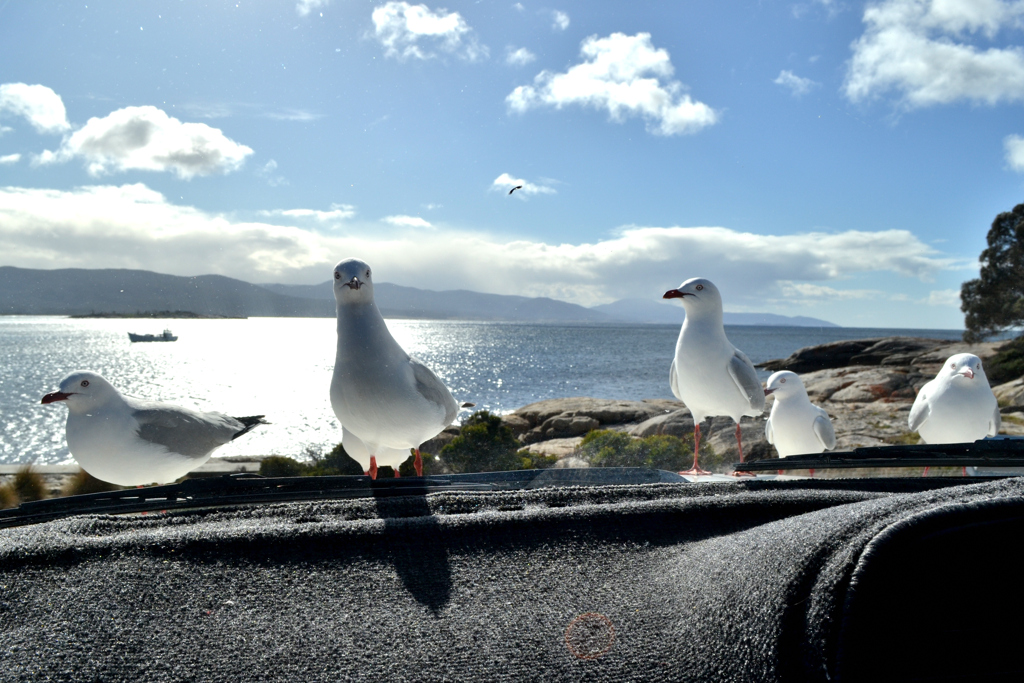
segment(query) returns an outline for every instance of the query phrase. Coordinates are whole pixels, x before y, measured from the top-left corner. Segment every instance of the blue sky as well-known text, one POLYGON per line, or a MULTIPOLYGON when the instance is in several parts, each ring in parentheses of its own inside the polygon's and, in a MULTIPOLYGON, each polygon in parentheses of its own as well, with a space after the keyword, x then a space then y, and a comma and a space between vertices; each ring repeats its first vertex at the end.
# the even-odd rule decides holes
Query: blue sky
POLYGON ((373 264, 378 280, 412 286, 552 297, 589 305, 636 297, 654 299, 689 277, 706 276, 720 285, 727 310, 816 316, 850 326, 962 327, 958 293, 961 281, 974 277, 991 219, 1021 202, 1024 183, 1024 3, 981 0, 850 2, 474 2, 414 3, 325 0, 238 2, 0 2, 0 264, 27 267, 129 267, 183 275, 219 273, 253 282, 324 282, 339 259, 356 255, 373 264))

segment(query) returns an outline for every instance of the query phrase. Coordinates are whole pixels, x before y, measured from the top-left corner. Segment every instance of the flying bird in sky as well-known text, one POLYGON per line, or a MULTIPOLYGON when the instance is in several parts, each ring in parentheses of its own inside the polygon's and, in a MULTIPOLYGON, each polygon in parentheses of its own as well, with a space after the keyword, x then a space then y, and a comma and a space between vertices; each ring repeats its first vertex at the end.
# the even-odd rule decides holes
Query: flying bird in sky
POLYGON ((524 188, 523 187, 523 185, 519 185, 515 186, 510 190, 508 194, 511 195, 515 190, 524 188))

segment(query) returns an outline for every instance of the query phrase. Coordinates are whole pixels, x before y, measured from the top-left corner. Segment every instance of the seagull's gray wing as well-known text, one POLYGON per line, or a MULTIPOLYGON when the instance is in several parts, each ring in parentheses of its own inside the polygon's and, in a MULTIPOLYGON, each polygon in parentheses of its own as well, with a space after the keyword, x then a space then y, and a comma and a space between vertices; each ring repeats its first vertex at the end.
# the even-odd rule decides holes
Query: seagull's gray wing
POLYGON ((163 447, 171 452, 197 459, 204 457, 212 450, 230 441, 235 433, 243 429, 244 425, 231 417, 217 413, 201 413, 174 406, 149 405, 154 407, 134 409, 133 416, 139 424, 138 436, 147 443, 163 447))
POLYGON ((820 442, 826 450, 832 450, 835 448, 837 441, 834 428, 826 412, 819 408, 821 413, 814 419, 812 427, 815 434, 820 442))
POLYGON ((751 409, 763 412, 765 404, 764 390, 757 376, 756 370, 747 356, 740 350, 734 348, 734 356, 729 360, 728 371, 738 389, 747 397, 751 409))
POLYGON ((918 431, 930 415, 930 407, 927 401, 927 395, 926 391, 927 387, 923 387, 916 398, 909 415, 908 422, 909 429, 912 431, 918 431))
POLYGON ((410 357, 409 362, 412 367, 418 392, 428 401, 445 410, 445 426, 450 425, 455 419, 458 413, 459 407, 457 402, 442 381, 426 366, 416 358, 410 357))
POLYGON ((771 417, 766 420, 765 427, 765 435, 767 440, 769 444, 774 444, 774 437, 772 424, 771 417))
POLYGON ((682 399, 677 387, 677 381, 676 362, 674 357, 670 367, 670 388, 674 396, 681 401, 682 399))
POLYGON ((988 431, 988 436, 997 436, 1001 425, 1001 413, 998 404, 994 408, 993 418, 988 431))

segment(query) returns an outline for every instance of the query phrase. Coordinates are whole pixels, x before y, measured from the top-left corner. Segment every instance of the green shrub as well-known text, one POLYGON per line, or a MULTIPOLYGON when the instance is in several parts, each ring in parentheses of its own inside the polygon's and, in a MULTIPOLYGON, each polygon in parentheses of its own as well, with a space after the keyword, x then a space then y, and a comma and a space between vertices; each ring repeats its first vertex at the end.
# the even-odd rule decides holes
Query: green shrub
POLYGON ((443 463, 454 473, 461 473, 516 470, 522 468, 522 462, 517 452, 521 444, 517 441, 508 427, 502 423, 501 418, 486 411, 478 411, 469 417, 460 430, 460 434, 442 448, 439 455, 443 463))
POLYGON ((986 375, 992 384, 1000 384, 1024 376, 1024 335, 1004 344, 994 356, 985 362, 985 369, 986 375))
POLYGON ((31 465, 26 465, 18 470, 11 483, 11 486, 15 495, 20 502, 26 502, 44 499, 46 496, 45 484, 42 476, 31 469, 31 465))
MULTIPOLYGON (((594 466, 605 467, 646 467, 671 471, 689 470, 693 462, 693 436, 681 438, 665 435, 636 438, 625 433, 612 430, 593 430, 583 437, 578 454, 594 466)), ((717 456, 706 440, 700 448, 700 466, 710 470, 724 470, 728 465, 721 456, 717 456)))
MULTIPOLYGON (((437 456, 421 451, 421 457, 423 468, 423 475, 427 476, 446 473, 443 463, 437 456)), ((399 472, 402 477, 417 476, 414 468, 415 454, 413 453, 399 466, 399 472)))
POLYGON ((263 459, 260 464, 259 475, 266 477, 292 477, 303 476, 310 467, 288 456, 280 456, 274 455, 263 459))
POLYGON ((525 449, 518 451, 517 455, 520 460, 520 469, 544 469, 552 467, 558 460, 557 456, 533 453, 525 449))
POLYGON ((118 490, 122 487, 97 479, 84 470, 80 469, 78 473, 62 486, 61 495, 66 496, 80 495, 118 490))
POLYGON ((17 497, 10 484, 5 484, 0 487, 0 509, 5 509, 15 507, 18 503, 17 497))
MULTIPOLYGON (((347 454, 340 441, 326 456, 321 456, 319 452, 307 447, 306 453, 312 461, 306 474, 310 476, 343 475, 362 475, 366 472, 357 461, 347 454)), ((378 476, 380 476, 380 468, 378 468, 378 476)))

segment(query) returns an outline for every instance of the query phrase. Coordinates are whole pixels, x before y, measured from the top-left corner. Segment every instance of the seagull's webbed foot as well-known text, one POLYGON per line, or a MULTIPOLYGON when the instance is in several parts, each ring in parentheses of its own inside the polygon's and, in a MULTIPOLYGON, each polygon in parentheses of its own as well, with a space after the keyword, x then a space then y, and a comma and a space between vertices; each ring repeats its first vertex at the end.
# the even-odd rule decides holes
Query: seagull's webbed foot
POLYGON ((378 469, 375 456, 371 456, 370 461, 370 466, 369 470, 364 473, 369 476, 374 481, 377 477, 377 471, 378 469))

